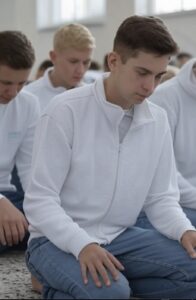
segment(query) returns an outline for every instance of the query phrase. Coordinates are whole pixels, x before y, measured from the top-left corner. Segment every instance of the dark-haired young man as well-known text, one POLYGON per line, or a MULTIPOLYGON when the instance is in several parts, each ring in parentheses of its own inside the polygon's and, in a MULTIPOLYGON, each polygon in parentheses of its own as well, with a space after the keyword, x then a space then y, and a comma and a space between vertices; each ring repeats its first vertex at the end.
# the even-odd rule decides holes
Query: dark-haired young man
POLYGON ((43 298, 50 299, 129 299, 131 295, 146 298, 194 298, 196 294, 196 237, 195 229, 186 217, 179 204, 179 193, 170 131, 166 114, 162 109, 146 100, 153 92, 165 71, 171 55, 176 54, 177 46, 161 19, 149 17, 131 16, 120 25, 114 40, 113 52, 108 55, 108 62, 111 72, 91 85, 72 90, 58 96, 41 118, 36 133, 31 179, 25 196, 24 207, 30 226, 30 241, 27 253, 27 263, 30 270, 43 285, 43 298), (134 226, 142 209, 157 230, 147 230, 134 226))
POLYGON ((26 92, 20 91, 27 80, 35 59, 34 50, 30 42, 24 34, 18 31, 2 31, 0 34, 0 253, 12 248, 26 248, 28 224, 23 212, 23 205, 24 193, 17 191, 15 187, 11 182, 11 175, 14 165, 16 165, 21 183, 24 190, 26 189, 29 176, 31 161, 34 131, 40 112, 38 100, 32 95, 26 92))

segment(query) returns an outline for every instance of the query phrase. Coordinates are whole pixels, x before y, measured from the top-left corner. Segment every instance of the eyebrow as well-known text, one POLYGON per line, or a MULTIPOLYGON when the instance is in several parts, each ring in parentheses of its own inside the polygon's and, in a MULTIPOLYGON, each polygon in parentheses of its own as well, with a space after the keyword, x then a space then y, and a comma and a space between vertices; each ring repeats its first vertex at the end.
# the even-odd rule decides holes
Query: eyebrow
MULTIPOLYGON (((136 67, 136 69, 143 71, 149 74, 153 74, 153 72, 143 67, 136 67)), ((164 72, 161 72, 157 74, 156 75, 156 76, 160 76, 165 74, 166 72, 167 71, 162 71, 164 72)))
MULTIPOLYGON (((0 79, 0 82, 4 84, 11 84, 9 85, 14 84, 15 84, 15 83, 11 81, 7 80, 4 80, 0 79)), ((24 84, 26 83, 26 81, 22 81, 17 83, 16 84, 24 84)))

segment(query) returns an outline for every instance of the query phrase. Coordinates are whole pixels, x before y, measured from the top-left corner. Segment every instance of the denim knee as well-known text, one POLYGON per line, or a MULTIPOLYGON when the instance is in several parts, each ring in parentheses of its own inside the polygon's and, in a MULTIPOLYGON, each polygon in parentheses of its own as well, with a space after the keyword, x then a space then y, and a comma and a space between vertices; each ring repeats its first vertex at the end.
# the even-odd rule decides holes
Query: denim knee
POLYGON ((132 292, 129 285, 128 281, 121 273, 117 281, 112 281, 110 288, 105 286, 101 288, 96 288, 96 290, 93 294, 93 291, 91 295, 92 297, 92 299, 98 299, 96 298, 103 299, 130 299, 130 296, 132 296, 132 292))

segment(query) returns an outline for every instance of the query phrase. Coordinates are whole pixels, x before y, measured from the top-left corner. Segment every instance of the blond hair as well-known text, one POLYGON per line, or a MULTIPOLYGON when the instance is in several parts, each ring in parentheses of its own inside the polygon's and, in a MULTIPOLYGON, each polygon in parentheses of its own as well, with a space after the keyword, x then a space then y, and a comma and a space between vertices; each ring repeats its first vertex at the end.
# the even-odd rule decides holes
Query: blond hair
POLYGON ((53 44, 54 48, 54 50, 61 51, 62 51, 68 48, 73 48, 78 50, 82 50, 90 48, 91 49, 95 47, 95 39, 89 30, 84 26, 80 24, 70 24, 62 27, 57 30, 54 36, 53 44))

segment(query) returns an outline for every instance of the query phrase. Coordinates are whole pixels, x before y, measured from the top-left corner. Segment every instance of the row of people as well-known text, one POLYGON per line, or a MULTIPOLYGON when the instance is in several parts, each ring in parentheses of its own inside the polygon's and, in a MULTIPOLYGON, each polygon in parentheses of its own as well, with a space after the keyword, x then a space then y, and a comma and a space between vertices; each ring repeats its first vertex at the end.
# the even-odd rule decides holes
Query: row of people
MULTIPOLYGON (((186 188, 181 193, 181 208, 178 180, 184 184, 193 178, 194 166, 184 165, 182 158, 186 163, 186 152, 181 150, 180 136, 188 143, 193 141, 188 138, 192 122, 187 124, 188 135, 182 124, 178 129, 174 129, 172 135, 170 127, 174 121, 172 116, 169 123, 164 110, 147 99, 159 84, 171 57, 178 51, 177 44, 160 18, 132 16, 123 21, 119 27, 115 36, 113 50, 107 57, 110 73, 104 75, 93 84, 78 87, 84 74, 90 63, 95 42, 90 32, 84 26, 71 24, 55 35, 54 50, 50 53, 54 67, 46 72, 43 78, 26 86, 20 91, 27 79, 34 60, 34 52, 31 44, 22 33, 10 31, 0 33, 0 60, 0 136, 2 141, 0 163, 0 251, 26 243, 29 230, 30 236, 26 259, 29 270, 41 284, 44 299, 98 299, 102 298, 127 299, 132 295, 147 298, 194 298, 196 291, 196 232, 195 201, 193 192, 187 193, 188 185, 181 185, 186 188), (18 199, 18 193, 10 183, 10 174, 15 163, 25 192, 24 208, 25 216, 23 212, 23 195, 18 199), (77 43, 65 41, 62 36, 68 28, 82 30, 77 37, 77 43), (85 46, 78 49, 79 37, 85 39, 85 46), (31 61, 25 64, 20 61, 25 57, 31 61), (179 139, 173 152, 176 135, 179 139), (7 57, 4 48, 10 51, 7 57), (175 159, 176 150, 180 157, 175 159), (185 198, 191 194, 193 198, 185 198), (42 115, 40 119, 40 106, 42 115)), ((183 111, 177 100, 173 99, 174 109, 169 108, 177 119, 183 111)), ((174 97, 163 93, 164 100, 168 102, 174 97)), ((156 99, 159 88, 154 93, 156 99)), ((193 149, 189 153, 193 158, 193 149)), ((194 180, 188 183, 194 186, 194 180)), ((73 32, 69 37, 74 37, 73 32)))

